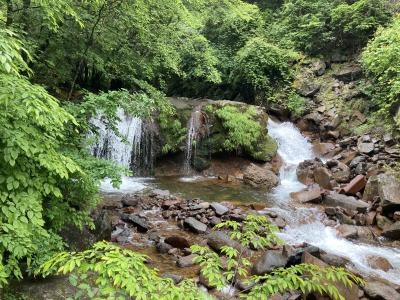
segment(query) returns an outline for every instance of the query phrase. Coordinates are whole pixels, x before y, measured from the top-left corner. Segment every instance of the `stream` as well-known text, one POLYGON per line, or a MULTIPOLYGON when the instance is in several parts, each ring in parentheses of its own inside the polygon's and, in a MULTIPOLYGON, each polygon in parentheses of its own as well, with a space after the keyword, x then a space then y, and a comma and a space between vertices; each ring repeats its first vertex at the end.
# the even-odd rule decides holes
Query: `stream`
POLYGON ((270 193, 261 192, 243 185, 225 184, 217 183, 216 178, 209 178, 200 176, 157 178, 143 178, 125 177, 119 190, 115 190, 109 182, 104 182, 101 188, 102 192, 106 194, 139 192, 156 188, 169 190, 172 194, 177 194, 183 197, 192 198, 198 197, 206 201, 229 201, 243 203, 261 202, 265 204, 269 211, 273 210, 286 219, 287 225, 284 231, 280 233, 280 237, 288 243, 293 245, 305 243, 315 246, 328 253, 342 257, 350 261, 348 268, 365 276, 378 277, 400 285, 400 251, 396 249, 358 243, 337 237, 335 229, 324 225, 323 220, 324 216, 318 208, 300 207, 291 201, 289 194, 303 189, 305 186, 297 180, 296 171, 298 164, 305 160, 315 157, 311 144, 291 122, 279 123, 269 120, 268 128, 269 134, 278 142, 278 152, 284 162, 280 170, 280 184, 270 193), (377 256, 386 258, 394 268, 387 272, 372 268, 368 264, 367 260, 369 256, 377 256))

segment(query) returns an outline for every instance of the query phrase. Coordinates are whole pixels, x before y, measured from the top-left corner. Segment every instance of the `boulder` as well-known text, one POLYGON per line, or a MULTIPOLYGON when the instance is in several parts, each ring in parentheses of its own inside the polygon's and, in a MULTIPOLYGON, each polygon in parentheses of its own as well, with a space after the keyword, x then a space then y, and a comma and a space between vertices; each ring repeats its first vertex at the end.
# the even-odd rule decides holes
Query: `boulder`
POLYGON ((194 258, 198 256, 195 254, 190 254, 192 255, 184 256, 180 257, 177 261, 177 266, 182 268, 189 267, 195 265, 195 263, 193 261, 194 258))
POLYGON ((357 226, 342 224, 337 227, 336 230, 339 237, 347 239, 357 239, 358 235, 358 228, 357 226))
POLYGON ((291 198, 299 202, 303 203, 316 202, 320 202, 321 200, 321 196, 323 192, 318 186, 310 189, 297 192, 290 193, 291 198))
POLYGON ((139 201, 139 197, 137 195, 133 194, 126 194, 122 196, 121 201, 124 206, 137 206, 137 205, 139 201))
POLYGON ((326 63, 324 61, 320 60, 316 60, 312 65, 312 69, 315 75, 317 76, 321 76, 325 73, 326 69, 326 63))
POLYGON ((349 210, 355 210, 362 213, 366 212, 369 207, 369 204, 363 201, 357 199, 351 196, 348 196, 332 192, 331 193, 324 196, 323 199, 322 204, 328 206, 332 206, 336 207, 337 206, 342 207, 349 210))
POLYGON ((183 248, 188 248, 190 247, 190 243, 186 238, 179 236, 169 236, 171 237, 167 237, 164 241, 166 241, 164 242, 174 247, 174 248, 185 249, 183 248))
POLYGON ((147 232, 150 228, 150 224, 143 218, 137 215, 131 214, 123 214, 121 218, 124 221, 132 224, 137 227, 138 231, 143 232, 147 232))
POLYGON ((374 269, 378 269, 386 272, 393 268, 393 267, 387 259, 382 257, 376 256, 368 256, 367 259, 369 266, 373 268, 374 269))
POLYGON ((382 236, 386 237, 391 239, 398 240, 400 239, 400 221, 398 221, 385 228, 382 233, 382 236))
POLYGON ((400 181, 395 175, 387 174, 380 174, 377 179, 378 181, 378 194, 381 200, 381 204, 383 213, 386 214, 392 213, 396 211, 400 210, 400 181))
POLYGON ((288 259, 287 257, 283 255, 281 251, 267 251, 261 258, 257 260, 253 267, 253 273, 257 275, 262 275, 270 272, 277 268, 286 266, 288 259))
POLYGON ((306 185, 310 185, 314 183, 314 170, 320 167, 323 167, 323 163, 320 159, 316 158, 317 159, 310 160, 306 160, 300 163, 297 168, 296 171, 297 176, 299 181, 306 185))
POLYGON ((370 154, 374 152, 375 147, 374 143, 367 143, 366 142, 358 144, 358 151, 361 153, 366 154, 370 154))
POLYGON ((175 248, 174 247, 167 243, 163 242, 159 242, 156 244, 156 248, 159 253, 164 254, 168 253, 171 249, 175 248))
POLYGON ((189 217, 184 220, 184 225, 190 229, 192 231, 196 233, 205 233, 207 230, 207 225, 203 223, 192 217, 189 217))
MULTIPOLYGON (((341 295, 347 300, 357 300, 360 298, 358 297, 359 291, 358 286, 354 284, 350 287, 346 286, 342 283, 338 282, 334 283, 330 282, 325 283, 328 284, 333 284, 338 290, 341 295)), ((313 264, 325 268, 323 267, 328 267, 328 265, 319 259, 306 252, 305 251, 302 258, 302 262, 305 263, 313 264)))
POLYGON ((331 266, 340 267, 344 267, 348 262, 345 258, 332 254, 327 253, 323 253, 321 254, 320 255, 320 259, 326 263, 331 266))
POLYGON ((245 170, 243 174, 243 182, 254 187, 260 188, 264 188, 268 190, 270 190, 274 187, 278 185, 279 181, 279 179, 275 173, 269 169, 260 167, 254 164, 250 164, 245 170))
POLYGON ((220 251, 223 246, 228 246, 234 248, 239 251, 247 251, 240 244, 240 243, 236 241, 231 239, 228 234, 222 231, 214 231, 207 235, 207 243, 210 248, 217 252, 221 252, 220 251))
POLYGON ((321 87, 321 85, 313 83, 306 83, 304 84, 298 88, 297 89, 297 93, 305 97, 312 97, 318 93, 321 87))
POLYGON ((347 83, 354 81, 358 79, 362 76, 362 70, 360 67, 356 66, 349 66, 338 71, 334 74, 334 78, 335 78, 342 82, 347 83))
POLYGON ((378 176, 375 175, 370 177, 369 178, 366 184, 363 195, 363 201, 370 202, 374 201, 374 198, 378 196, 379 195, 378 186, 379 183, 378 176))
POLYGON ((314 181, 323 188, 328 190, 332 190, 333 188, 331 181, 332 179, 332 175, 327 168, 323 167, 319 167, 314 170, 314 181))
POLYGON ((215 212, 217 216, 221 216, 229 212, 229 208, 228 208, 225 206, 215 202, 211 203, 211 207, 215 212))
POLYGON ((371 282, 367 282, 364 288, 365 293, 372 299, 387 300, 400 300, 400 294, 393 288, 381 282, 375 281, 369 281, 371 282))
POLYGON ((341 162, 338 162, 337 166, 331 168, 332 175, 335 181, 339 183, 344 183, 349 181, 351 174, 350 168, 345 164, 341 162))
POLYGON ((356 195, 359 192, 363 190, 366 185, 367 180, 366 182, 365 176, 361 175, 358 175, 350 181, 343 189, 343 192, 346 194, 356 195))
POLYGON ((383 230, 393 224, 393 222, 388 218, 379 214, 377 216, 376 214, 376 219, 377 227, 382 230, 383 230))

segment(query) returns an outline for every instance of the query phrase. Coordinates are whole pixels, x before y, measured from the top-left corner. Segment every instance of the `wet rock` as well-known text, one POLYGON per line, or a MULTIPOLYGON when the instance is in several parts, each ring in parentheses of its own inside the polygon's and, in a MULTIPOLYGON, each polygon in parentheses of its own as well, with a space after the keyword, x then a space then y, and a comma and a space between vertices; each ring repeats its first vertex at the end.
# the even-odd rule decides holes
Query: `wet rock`
POLYGON ((215 212, 217 216, 221 216, 229 212, 229 208, 228 208, 225 206, 215 202, 211 203, 211 207, 215 212))
POLYGON ((382 270, 386 272, 393 268, 393 267, 387 259, 382 257, 376 256, 368 256, 367 259, 368 263, 371 268, 376 269, 382 270))
POLYGON ((150 228, 150 224, 143 218, 137 215, 129 214, 131 215, 125 214, 123 214, 121 218, 124 221, 132 224, 137 227, 138 231, 143 232, 147 232, 150 228))
POLYGON ((288 261, 287 266, 290 266, 300 264, 302 259, 303 254, 306 252, 318 257, 320 256, 320 249, 317 247, 309 245, 305 245, 304 247, 300 248, 292 248, 294 247, 288 245, 284 245, 283 249, 283 253, 287 258, 288 256, 288 261))
POLYGON ((366 212, 369 207, 369 204, 363 201, 357 199, 353 197, 340 194, 336 193, 331 193, 324 196, 323 199, 322 204, 324 205, 337 207, 336 206, 342 207, 346 209, 353 210, 355 210, 359 212, 366 212))
POLYGON ((305 190, 297 192, 290 193, 291 198, 299 202, 303 203, 316 202, 320 202, 321 200, 322 191, 319 187, 315 187, 309 190, 305 190))
POLYGON ((162 202, 162 208, 165 209, 169 209, 173 206, 179 205, 181 202, 181 200, 177 199, 168 199, 162 202))
POLYGON ((171 245, 164 242, 159 242, 156 244, 156 248, 159 253, 163 254, 167 253, 172 249, 174 248, 171 245))
POLYGON ((214 231, 207 235, 207 243, 209 247, 217 252, 221 252, 220 251, 223 246, 228 246, 234 248, 239 251, 246 250, 240 244, 240 243, 236 241, 231 239, 228 234, 222 231, 214 231))
POLYGON ((121 199, 121 201, 123 205, 129 207, 129 206, 136 207, 139 201, 139 197, 137 195, 131 194, 125 194, 121 199))
POLYGON ((374 143, 360 143, 358 146, 358 151, 361 153, 366 154, 370 154, 374 152, 375 147, 374 143))
POLYGON ((346 259, 336 255, 327 253, 324 253, 320 255, 321 260, 328 264, 328 265, 338 267, 344 267, 347 263, 348 262, 346 259))
POLYGON ((364 288, 365 293, 372 299, 385 300, 400 300, 400 294, 393 288, 380 282, 376 281, 371 281, 373 282, 367 282, 367 283, 364 288))
POLYGON ((210 207, 210 203, 206 202, 203 202, 201 203, 190 207, 190 210, 195 210, 208 209, 210 207))
MULTIPOLYGON (((330 284, 333 284, 338 290, 341 295, 347 300, 358 300, 359 298, 358 293, 359 295, 359 290, 356 284, 350 287, 346 286, 342 283, 336 282, 334 283, 330 282, 330 284)), ((313 264, 324 268, 328 265, 321 260, 317 258, 306 252, 305 251, 302 258, 302 262, 305 263, 313 264)))
POLYGON ((377 227, 383 230, 393 224, 393 223, 390 219, 386 217, 381 215, 377 215, 376 218, 377 227))
POLYGON ((343 189, 343 192, 346 194, 356 195, 359 192, 366 186, 366 182, 365 176, 362 175, 358 175, 350 181, 343 189))
POLYGON ((310 185, 314 183, 314 170, 320 167, 323 167, 323 162, 319 159, 316 159, 312 160, 306 160, 300 163, 297 168, 296 171, 297 176, 300 182, 301 182, 306 185, 310 185))
POLYGON ((340 70, 333 75, 334 77, 335 78, 345 83, 348 83, 354 81, 358 79, 362 76, 362 70, 360 67, 356 66, 351 66, 340 70))
POLYGON ((382 236, 386 237, 391 239, 398 240, 400 239, 400 221, 398 221, 384 229, 382 233, 382 236))
POLYGON ((193 261, 194 258, 198 256, 195 254, 190 254, 192 255, 184 256, 180 257, 177 262, 177 266, 182 268, 189 267, 195 265, 195 263, 193 261))
POLYGON ((199 221, 192 217, 189 217, 184 220, 184 225, 194 232, 197 233, 205 233, 207 230, 207 225, 199 221))
POLYGON ((257 275, 262 275, 270 272, 277 268, 286 266, 288 259, 287 257, 283 255, 281 251, 268 251, 254 264, 253 269, 253 273, 257 275))
POLYGON ((278 228, 282 229, 286 226, 286 222, 283 218, 279 217, 273 219, 271 219, 270 222, 278 227, 278 228))
POLYGON ((339 237, 347 239, 356 239, 358 236, 358 230, 357 226, 348 225, 342 224, 337 227, 337 230, 336 228, 339 237))
POLYGON ((166 243, 174 247, 175 248, 182 249, 191 247, 189 242, 186 238, 179 236, 170 236, 164 240, 165 242, 166 243))
POLYGON ((279 184, 279 179, 274 172, 267 168, 263 168, 258 166, 254 164, 250 164, 245 170, 243 174, 243 182, 254 187, 263 188, 270 190, 274 187, 279 184))
POLYGON ((168 190, 154 189, 150 195, 151 197, 155 197, 161 199, 170 197, 170 192, 168 190))
POLYGON ((313 145, 313 149, 317 154, 322 155, 322 156, 327 154, 331 152, 335 147, 336 146, 332 143, 317 143, 313 145))

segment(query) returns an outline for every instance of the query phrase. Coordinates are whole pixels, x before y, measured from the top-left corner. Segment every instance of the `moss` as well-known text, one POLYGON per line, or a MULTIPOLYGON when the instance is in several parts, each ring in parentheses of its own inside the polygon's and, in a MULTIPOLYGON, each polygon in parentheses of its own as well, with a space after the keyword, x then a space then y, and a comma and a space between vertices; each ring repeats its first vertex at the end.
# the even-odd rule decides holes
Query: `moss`
POLYGON ((256 160, 265 161, 270 161, 275 156, 277 152, 278 146, 275 140, 269 136, 267 135, 261 139, 260 143, 256 146, 254 150, 249 152, 249 155, 256 160))

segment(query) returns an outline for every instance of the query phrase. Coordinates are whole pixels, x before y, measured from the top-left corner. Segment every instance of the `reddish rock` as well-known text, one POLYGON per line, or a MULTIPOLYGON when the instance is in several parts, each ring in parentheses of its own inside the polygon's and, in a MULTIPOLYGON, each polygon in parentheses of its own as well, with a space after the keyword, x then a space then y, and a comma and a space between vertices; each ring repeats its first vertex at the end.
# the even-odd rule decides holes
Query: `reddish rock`
POLYGON ((297 192, 290 193, 291 198, 299 202, 303 203, 314 202, 318 202, 321 200, 322 190, 318 187, 319 188, 314 188, 309 190, 305 190, 297 192))
POLYGON ((328 153, 334 149, 335 147, 336 146, 332 143, 317 143, 313 145, 313 151, 320 155, 324 155, 328 153))
POLYGON ((315 182, 325 189, 332 190, 333 188, 331 181, 331 177, 332 177, 331 173, 325 168, 323 167, 319 167, 314 170, 314 178, 315 182))
POLYGON ((343 189, 343 191, 345 194, 349 194, 354 195, 361 191, 361 190, 365 188, 367 182, 364 175, 358 175, 350 181, 343 189))

